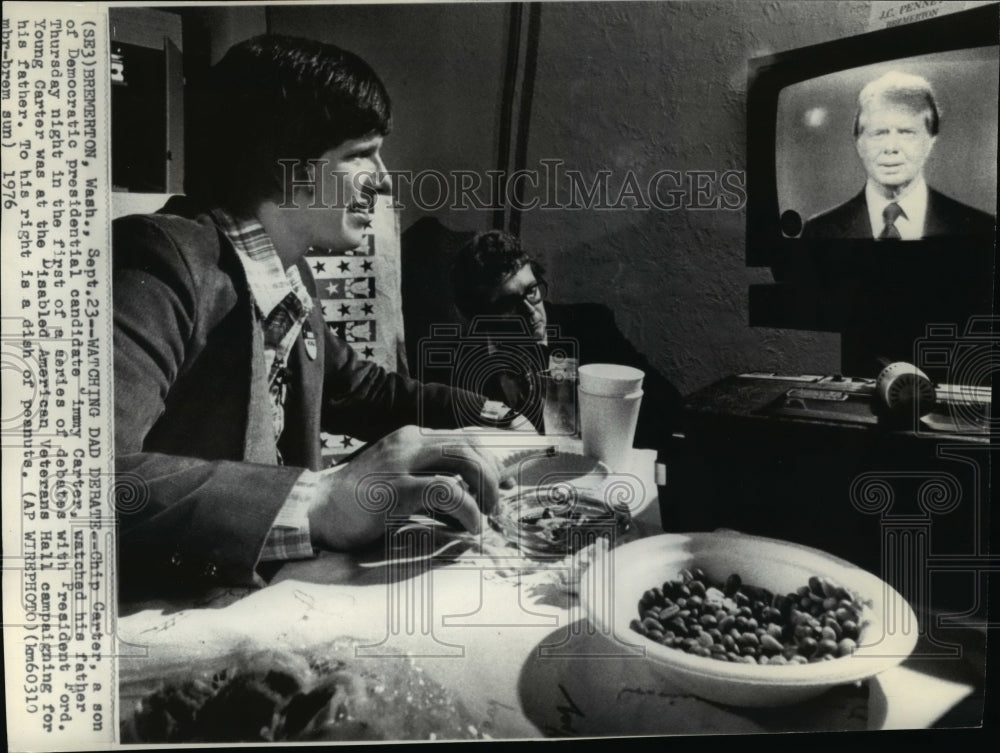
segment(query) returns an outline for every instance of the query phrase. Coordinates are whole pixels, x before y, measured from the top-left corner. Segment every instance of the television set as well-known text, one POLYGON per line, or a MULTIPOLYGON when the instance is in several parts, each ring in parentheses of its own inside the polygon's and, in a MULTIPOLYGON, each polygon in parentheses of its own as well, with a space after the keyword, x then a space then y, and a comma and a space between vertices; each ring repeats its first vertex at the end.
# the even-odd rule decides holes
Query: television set
MULTIPOLYGON (((998 92, 1000 88, 1000 4, 989 4, 920 21, 749 60, 747 116, 747 198, 746 265, 770 268, 774 283, 750 285, 750 325, 842 332, 842 364, 846 372, 871 376, 884 360, 906 360, 929 325, 955 324, 960 332, 970 318, 990 316, 994 308, 993 281, 996 249, 998 92), (875 235, 876 219, 865 216, 864 189, 867 178, 855 133, 858 94, 865 84, 891 72, 920 76, 930 83, 939 112, 939 125, 923 171, 928 186, 973 210, 967 215, 985 221, 944 224, 918 239, 882 240, 875 235), (839 206, 837 217, 851 216, 858 221, 833 223, 816 218, 839 206)), ((935 198, 931 198, 925 226, 930 230, 935 198)))

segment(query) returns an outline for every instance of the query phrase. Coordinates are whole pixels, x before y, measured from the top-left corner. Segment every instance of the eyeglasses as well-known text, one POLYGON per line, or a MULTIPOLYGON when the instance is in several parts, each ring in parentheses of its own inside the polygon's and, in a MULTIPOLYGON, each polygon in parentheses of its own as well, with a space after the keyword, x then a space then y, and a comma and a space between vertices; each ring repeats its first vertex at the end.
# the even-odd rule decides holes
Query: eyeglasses
POLYGON ((547 284, 543 281, 537 281, 526 288, 522 294, 511 294, 500 297, 488 304, 489 313, 504 314, 518 311, 522 304, 537 306, 547 295, 547 284))

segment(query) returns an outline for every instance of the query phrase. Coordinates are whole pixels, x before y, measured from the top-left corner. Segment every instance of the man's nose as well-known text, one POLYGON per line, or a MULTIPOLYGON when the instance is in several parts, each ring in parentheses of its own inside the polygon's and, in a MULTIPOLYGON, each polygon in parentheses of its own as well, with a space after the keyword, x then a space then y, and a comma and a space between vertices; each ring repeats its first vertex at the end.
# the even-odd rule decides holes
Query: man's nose
POLYGON ((522 298, 520 302, 522 315, 530 321, 533 322, 539 317, 538 305, 531 303, 527 298, 522 298))
POLYGON ((377 193, 387 194, 392 192, 392 182, 391 177, 381 156, 379 155, 372 158, 372 170, 365 176, 367 186, 377 193))
POLYGON ((899 147, 899 139, 898 134, 892 133, 888 133, 883 147, 883 151, 888 152, 896 152, 899 147))

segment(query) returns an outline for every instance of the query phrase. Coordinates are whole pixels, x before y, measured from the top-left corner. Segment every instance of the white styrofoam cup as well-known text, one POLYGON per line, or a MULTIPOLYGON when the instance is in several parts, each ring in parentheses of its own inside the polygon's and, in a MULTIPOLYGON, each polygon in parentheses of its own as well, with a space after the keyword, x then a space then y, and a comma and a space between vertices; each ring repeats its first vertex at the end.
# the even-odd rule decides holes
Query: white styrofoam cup
POLYGON ((593 395, 625 396, 642 389, 644 376, 644 372, 636 368, 619 364, 597 363, 580 366, 577 370, 580 388, 593 395))
POLYGON ((633 443, 643 393, 641 389, 625 395, 601 395, 588 392, 581 386, 579 390, 580 420, 583 449, 583 454, 602 461, 613 471, 621 471, 625 469, 633 443))

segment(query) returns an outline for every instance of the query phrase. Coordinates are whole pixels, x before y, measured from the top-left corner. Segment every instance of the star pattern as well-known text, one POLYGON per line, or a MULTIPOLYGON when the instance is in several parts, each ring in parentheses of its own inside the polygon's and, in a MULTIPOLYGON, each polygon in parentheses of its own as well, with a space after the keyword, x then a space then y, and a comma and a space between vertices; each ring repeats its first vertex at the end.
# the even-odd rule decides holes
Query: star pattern
MULTIPOLYGON (((366 360, 384 359, 387 352, 374 341, 376 326, 376 311, 373 299, 376 273, 374 259, 376 242, 372 234, 368 233, 359 247, 345 252, 334 253, 329 249, 311 248, 309 253, 317 256, 308 260, 309 266, 318 279, 318 290, 324 320, 333 334, 353 343, 359 355, 366 360)), ((323 458, 333 464, 363 444, 359 439, 346 435, 324 433, 320 436, 323 458)))

